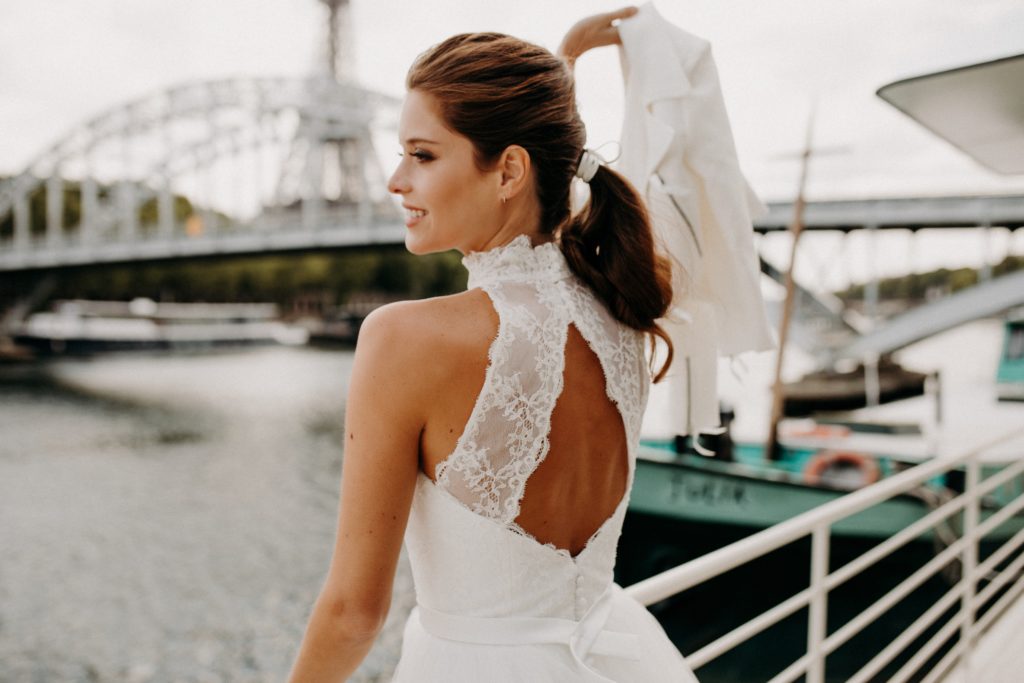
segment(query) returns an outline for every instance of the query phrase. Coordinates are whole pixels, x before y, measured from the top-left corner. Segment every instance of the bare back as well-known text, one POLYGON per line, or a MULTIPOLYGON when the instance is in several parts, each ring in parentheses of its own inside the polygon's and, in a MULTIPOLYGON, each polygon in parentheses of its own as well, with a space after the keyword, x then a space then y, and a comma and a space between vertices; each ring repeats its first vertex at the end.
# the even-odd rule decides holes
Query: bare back
POLYGON ((428 410, 420 444, 421 466, 428 477, 470 509, 575 557, 623 501, 630 482, 630 443, 638 437, 639 410, 646 395, 646 377, 639 334, 615 322, 588 290, 572 277, 554 244, 531 249, 527 242, 500 248, 512 254, 479 254, 477 264, 469 257, 472 287, 475 274, 481 287, 447 299, 438 305, 436 325, 445 342, 435 357, 441 392, 428 410))

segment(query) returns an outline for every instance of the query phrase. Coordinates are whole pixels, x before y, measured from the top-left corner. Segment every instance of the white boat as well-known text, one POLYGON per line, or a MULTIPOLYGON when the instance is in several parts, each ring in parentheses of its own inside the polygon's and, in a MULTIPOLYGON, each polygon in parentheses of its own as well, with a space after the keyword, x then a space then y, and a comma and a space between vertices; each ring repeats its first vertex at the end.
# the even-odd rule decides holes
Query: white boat
POLYGON ((32 314, 13 335, 15 343, 41 354, 87 354, 111 351, 152 350, 189 350, 263 344, 306 344, 308 333, 301 328, 280 322, 277 304, 267 303, 158 303, 146 298, 138 298, 130 301, 61 300, 54 303, 51 311, 32 314))
MULTIPOLYGON (((709 609, 699 610, 708 582, 741 571, 758 590, 738 594, 757 597, 755 605, 712 636, 703 633, 680 646, 703 680, 732 679, 751 662, 770 660, 770 671, 742 679, 823 683, 828 679, 864 683, 875 681, 1020 681, 1020 649, 1024 644, 1024 528, 1005 533, 1024 511, 1024 406, 1011 400, 1020 381, 1017 315, 1009 315, 996 383, 965 385, 943 379, 943 394, 863 409, 848 417, 863 423, 917 423, 921 434, 850 433, 840 447, 868 454, 898 454, 906 469, 626 588, 639 602, 655 606, 676 600, 701 626, 718 613, 744 609, 735 596, 716 593, 709 609), (937 480, 946 483, 947 495, 935 501, 928 513, 846 557, 835 540, 843 526, 937 480), (933 556, 914 563, 892 560, 925 534, 946 527, 933 556), (775 582, 796 576, 784 592, 752 564, 783 551, 790 551, 775 582), (984 508, 998 497, 998 511, 984 508)), ((1024 173, 1024 108, 1012 106, 1024 73, 1024 54, 894 83, 879 90, 879 95, 983 164, 1003 173, 1024 173)), ((836 445, 836 438, 819 439, 809 434, 802 445, 811 448, 836 445)), ((954 357, 941 359, 962 368, 970 358, 954 357)))

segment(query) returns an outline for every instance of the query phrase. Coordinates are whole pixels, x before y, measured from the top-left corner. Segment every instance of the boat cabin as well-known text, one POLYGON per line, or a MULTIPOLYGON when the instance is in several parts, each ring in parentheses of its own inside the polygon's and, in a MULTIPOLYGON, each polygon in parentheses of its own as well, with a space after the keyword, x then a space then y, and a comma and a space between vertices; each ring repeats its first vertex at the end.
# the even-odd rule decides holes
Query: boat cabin
POLYGON ((999 400, 1006 401, 1013 400, 1024 401, 1024 310, 1020 310, 1007 317, 1004 326, 1004 337, 1002 351, 999 362, 996 379, 997 395, 999 400))

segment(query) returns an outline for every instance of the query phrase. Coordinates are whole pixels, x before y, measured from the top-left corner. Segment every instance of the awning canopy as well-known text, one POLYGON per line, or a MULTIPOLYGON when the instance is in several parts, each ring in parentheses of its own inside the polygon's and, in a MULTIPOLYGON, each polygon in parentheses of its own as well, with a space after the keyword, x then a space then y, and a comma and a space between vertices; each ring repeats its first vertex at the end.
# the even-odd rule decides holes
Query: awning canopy
POLYGON ((963 151, 985 167, 1002 174, 1024 174, 1024 53, 996 60, 901 80, 880 88, 876 94, 942 138, 963 151))

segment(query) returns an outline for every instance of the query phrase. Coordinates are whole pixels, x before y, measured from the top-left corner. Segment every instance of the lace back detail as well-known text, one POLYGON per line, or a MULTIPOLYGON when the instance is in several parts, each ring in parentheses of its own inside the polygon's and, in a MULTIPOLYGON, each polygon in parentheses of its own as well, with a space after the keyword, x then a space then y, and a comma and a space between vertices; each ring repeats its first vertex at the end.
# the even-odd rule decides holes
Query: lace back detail
POLYGON ((465 428, 452 454, 438 465, 435 483, 472 511, 527 536, 531 536, 516 524, 527 480, 548 453, 551 418, 557 399, 562 392, 568 327, 573 323, 599 360, 604 371, 607 394, 621 412, 630 448, 630 484, 641 415, 646 400, 647 380, 641 334, 615 321, 588 289, 574 278, 556 244, 546 244, 533 248, 523 234, 509 244, 487 252, 468 254, 462 261, 470 271, 469 286, 482 288, 489 296, 499 318, 499 331, 489 350, 489 362, 484 383, 465 428))

